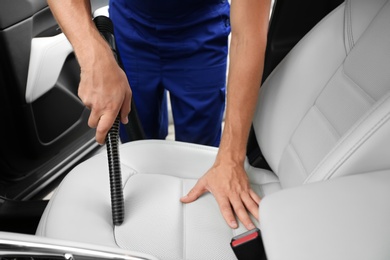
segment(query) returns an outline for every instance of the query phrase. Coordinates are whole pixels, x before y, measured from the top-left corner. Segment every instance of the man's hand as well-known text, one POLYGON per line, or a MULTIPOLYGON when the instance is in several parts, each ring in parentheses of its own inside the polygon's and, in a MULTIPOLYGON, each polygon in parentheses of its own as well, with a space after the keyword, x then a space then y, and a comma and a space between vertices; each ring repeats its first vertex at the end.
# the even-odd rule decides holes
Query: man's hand
POLYGON ((128 123, 128 115, 130 111, 131 98, 132 94, 127 78, 123 70, 118 65, 113 55, 110 52, 109 54, 98 58, 99 61, 93 62, 86 68, 81 67, 81 77, 78 94, 82 101, 91 111, 88 124, 91 128, 96 128, 96 141, 101 144, 104 144, 106 136, 113 124, 116 118, 120 114, 121 122, 125 124, 128 123))
POLYGON ((246 147, 251 124, 257 101, 259 87, 261 83, 268 27, 270 6, 270 0, 251 0, 241 1, 231 0, 230 18, 231 24, 231 37, 229 55, 229 66, 227 92, 227 100, 225 124, 217 157, 213 167, 202 177, 188 194, 180 200, 185 203, 192 202, 204 193, 208 191, 212 193, 219 205, 221 213, 228 225, 232 228, 238 227, 234 212, 247 229, 253 229, 254 225, 249 216, 249 212, 258 220, 259 197, 250 187, 249 182, 243 166, 246 153, 246 147))
POLYGON ((237 228, 238 226, 234 213, 236 214, 238 218, 248 230, 255 228, 249 216, 249 212, 258 220, 258 209, 261 198, 250 188, 249 181, 243 166, 239 165, 220 164, 216 163, 204 176, 199 179, 197 183, 190 191, 187 195, 181 198, 181 202, 186 203, 193 202, 206 192, 211 192, 217 201, 224 219, 231 228, 237 228))
POLYGON ((107 134, 112 125, 119 114, 122 123, 127 123, 132 93, 126 76, 122 69, 119 67, 110 47, 100 34, 91 18, 91 5, 90 0, 71 0, 65 1, 47 0, 50 8, 62 30, 72 45, 81 68, 81 77, 78 92, 80 98, 86 107, 88 107, 91 111, 88 123, 89 127, 96 128, 96 141, 103 145, 107 134))

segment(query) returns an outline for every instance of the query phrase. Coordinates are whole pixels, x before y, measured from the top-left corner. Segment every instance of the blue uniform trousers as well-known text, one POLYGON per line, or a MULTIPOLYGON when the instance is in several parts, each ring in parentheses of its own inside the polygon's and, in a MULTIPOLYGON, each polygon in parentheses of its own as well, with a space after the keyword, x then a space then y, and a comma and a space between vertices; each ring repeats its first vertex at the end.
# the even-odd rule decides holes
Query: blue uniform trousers
MULTIPOLYGON (((160 139, 165 139, 168 133, 167 92, 169 90, 175 130, 175 140, 184 141, 215 146, 219 145, 221 134, 221 126, 225 105, 226 75, 228 44, 228 36, 230 32, 229 16, 230 8, 229 3, 225 0, 111 0, 109 8, 110 16, 114 24, 114 29, 118 50, 133 93, 134 101, 147 138, 160 139)), ((122 141, 126 138, 121 135, 122 141)))

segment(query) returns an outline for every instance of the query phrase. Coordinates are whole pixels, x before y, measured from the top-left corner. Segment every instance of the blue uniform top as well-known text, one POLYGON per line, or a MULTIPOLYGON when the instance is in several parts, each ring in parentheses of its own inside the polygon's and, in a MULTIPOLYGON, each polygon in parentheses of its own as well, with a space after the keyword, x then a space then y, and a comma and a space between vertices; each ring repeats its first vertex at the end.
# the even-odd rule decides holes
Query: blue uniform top
POLYGON ((126 0, 126 3, 129 8, 142 14, 156 18, 177 18, 187 14, 194 11, 194 10, 206 8, 211 5, 217 3, 224 2, 227 0, 126 0))

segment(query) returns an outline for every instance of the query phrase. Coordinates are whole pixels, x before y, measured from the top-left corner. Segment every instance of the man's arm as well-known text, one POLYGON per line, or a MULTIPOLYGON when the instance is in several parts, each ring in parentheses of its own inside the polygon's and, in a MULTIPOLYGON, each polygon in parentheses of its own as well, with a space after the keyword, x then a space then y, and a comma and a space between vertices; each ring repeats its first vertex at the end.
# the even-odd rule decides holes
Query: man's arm
POLYGON ((249 216, 248 211, 258 219, 258 207, 260 200, 258 196, 250 187, 247 175, 244 169, 244 164, 246 153, 246 148, 251 124, 255 109, 262 76, 270 9, 270 0, 231 0, 231 41, 229 53, 230 63, 229 67, 227 93, 227 106, 223 133, 216 161, 210 170, 202 177, 188 194, 180 200, 185 203, 192 202, 205 192, 211 192, 219 204, 220 210, 228 225, 232 228, 238 227, 233 211, 248 230, 255 228, 249 216))
POLYGON ((82 101, 91 111, 88 123, 89 127, 96 128, 96 141, 103 144, 106 136, 119 112, 123 124, 128 122, 127 116, 130 111, 131 91, 125 73, 118 65, 109 46, 101 36, 94 24, 91 15, 91 11, 90 0, 69 0, 65 1, 55 0, 47 0, 50 8, 62 30, 69 40, 72 45, 81 68, 81 77, 79 87, 78 94, 82 101))

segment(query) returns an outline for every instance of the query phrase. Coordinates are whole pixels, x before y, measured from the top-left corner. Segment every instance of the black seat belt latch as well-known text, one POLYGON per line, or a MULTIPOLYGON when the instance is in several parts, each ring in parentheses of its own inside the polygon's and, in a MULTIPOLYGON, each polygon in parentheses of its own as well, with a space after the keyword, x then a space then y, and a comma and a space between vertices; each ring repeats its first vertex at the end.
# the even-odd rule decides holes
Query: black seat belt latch
POLYGON ((255 228, 237 236, 233 237, 230 244, 238 260, 266 260, 266 256, 261 236, 261 231, 257 228, 255 228))

